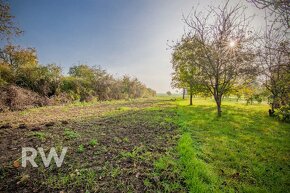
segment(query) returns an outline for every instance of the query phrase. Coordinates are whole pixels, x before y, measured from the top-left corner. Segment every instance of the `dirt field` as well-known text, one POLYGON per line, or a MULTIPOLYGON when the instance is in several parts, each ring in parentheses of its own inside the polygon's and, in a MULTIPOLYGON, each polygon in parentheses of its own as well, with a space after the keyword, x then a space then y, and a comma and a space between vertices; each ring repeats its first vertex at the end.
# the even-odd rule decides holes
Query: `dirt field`
POLYGON ((19 112, 0 113, 1 126, 0 133, 0 167, 0 192, 147 192, 155 192, 162 189, 161 181, 169 176, 154 175, 154 161, 166 154, 170 153, 170 149, 176 144, 177 128, 171 121, 176 116, 176 112, 172 110, 176 107, 165 101, 149 100, 110 102, 101 104, 97 103, 80 104, 65 106, 37 108, 19 112), (38 155, 37 160, 38 168, 26 167, 21 167, 21 147, 43 147, 47 152, 52 146, 59 150, 63 147, 68 147, 68 151, 65 157, 63 165, 58 169, 53 162, 48 169, 44 167, 38 155))

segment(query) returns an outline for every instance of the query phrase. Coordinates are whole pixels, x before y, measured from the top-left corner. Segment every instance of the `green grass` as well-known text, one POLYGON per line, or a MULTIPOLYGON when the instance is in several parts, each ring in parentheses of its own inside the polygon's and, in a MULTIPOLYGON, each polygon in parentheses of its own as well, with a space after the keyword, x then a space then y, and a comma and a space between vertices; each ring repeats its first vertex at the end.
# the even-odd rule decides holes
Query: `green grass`
POLYGON ((31 135, 36 137, 42 141, 44 141, 46 138, 47 137, 45 133, 44 132, 34 131, 36 132, 32 132, 31 135))
POLYGON ((69 174, 59 173, 55 175, 50 175, 48 179, 44 182, 43 183, 49 186, 54 188, 61 189, 64 187, 75 185, 74 186, 82 187, 82 190, 93 190, 96 186, 96 172, 90 169, 78 169, 71 171, 69 174))
POLYGON ((268 106, 264 104, 247 105, 228 101, 224 102, 223 107, 223 114, 221 118, 217 118, 215 105, 213 101, 208 100, 194 99, 194 106, 188 106, 188 101, 180 100, 177 101, 179 119, 175 122, 179 125, 182 134, 177 147, 179 162, 182 168, 181 172, 185 180, 187 187, 190 192, 288 192, 290 185, 289 177, 290 149, 290 125, 288 124, 279 122, 272 118, 268 117, 267 112, 268 106))
POLYGON ((183 168, 181 173, 185 179, 185 182, 190 192, 194 192, 198 193, 205 192, 211 192, 215 191, 216 177, 210 169, 209 170, 210 166, 198 158, 195 150, 193 147, 193 141, 190 133, 187 132, 182 135, 179 141, 177 149, 179 153, 180 158, 179 162, 183 168))
POLYGON ((83 144, 80 144, 78 147, 77 152, 79 153, 83 153, 85 150, 85 148, 83 144))
POLYGON ((64 131, 64 134, 66 138, 70 139, 74 139, 79 137, 80 135, 76 132, 70 129, 66 128, 64 131))
POLYGON ((90 146, 94 146, 98 144, 98 143, 97 139, 94 139, 90 140, 89 144, 90 146))

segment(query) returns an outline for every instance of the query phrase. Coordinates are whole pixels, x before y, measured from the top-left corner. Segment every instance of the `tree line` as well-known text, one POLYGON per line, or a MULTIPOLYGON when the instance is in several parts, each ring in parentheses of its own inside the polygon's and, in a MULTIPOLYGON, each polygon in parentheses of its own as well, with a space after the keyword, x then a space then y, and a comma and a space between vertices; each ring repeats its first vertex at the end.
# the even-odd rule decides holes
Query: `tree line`
MULTIPOLYGON (((267 97, 270 105, 269 114, 278 116, 285 120, 290 120, 290 63, 289 40, 287 36, 289 17, 285 17, 289 12, 289 5, 285 7, 285 1, 278 1, 276 5, 269 4, 266 8, 271 7, 271 16, 276 16, 276 20, 267 22, 267 28, 261 33, 256 33, 251 24, 253 18, 245 14, 246 8, 239 4, 235 5, 229 5, 229 0, 225 4, 217 7, 209 7, 208 12, 201 12, 194 8, 189 15, 183 17, 187 30, 180 39, 171 46, 172 50, 172 66, 174 71, 172 75, 172 86, 176 88, 186 89, 190 97, 190 104, 192 104, 192 96, 199 95, 212 96, 216 103, 218 116, 222 116, 222 100, 224 96, 235 95, 239 99, 242 95, 249 103, 256 100, 261 102, 262 98, 267 97)), ((254 1, 250 1, 258 7, 264 0, 254 1)))
POLYGON ((69 70, 68 75, 63 75, 61 67, 54 64, 43 65, 39 64, 37 57, 36 50, 31 48, 22 48, 18 46, 8 45, 1 49, 0 50, 0 85, 14 84, 21 87, 26 88, 38 93, 43 96, 49 97, 58 96, 62 96, 71 101, 75 100, 86 101, 96 98, 100 100, 123 99, 132 98, 149 97, 157 95, 155 91, 147 87, 136 78, 125 75, 120 78, 116 78, 100 67, 93 67, 83 64, 72 66, 69 70))

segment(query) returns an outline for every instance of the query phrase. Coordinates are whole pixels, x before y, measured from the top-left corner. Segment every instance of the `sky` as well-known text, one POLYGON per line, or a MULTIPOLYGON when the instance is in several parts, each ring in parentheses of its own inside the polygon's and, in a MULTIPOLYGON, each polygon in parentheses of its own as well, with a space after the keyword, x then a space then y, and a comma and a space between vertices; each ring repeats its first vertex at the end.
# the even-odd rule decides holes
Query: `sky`
MULTIPOLYGON (((164 93, 169 90, 176 91, 170 87, 172 69, 171 68, 171 50, 169 49, 168 42, 178 40, 184 32, 185 26, 182 20, 182 14, 188 14, 193 6, 198 6, 200 10, 206 10, 207 5, 217 5, 225 2, 222 0, 215 1, 205 0, 200 1, 196 0, 81 0, 10 0, 11 11, 20 27, 25 32, 21 36, 13 39, 13 43, 25 47, 31 47, 36 48, 40 64, 47 64, 54 63, 62 67, 64 73, 68 72, 69 67, 79 64, 87 64, 91 66, 100 66, 117 77, 126 74, 136 77, 145 84, 159 93, 164 93)), ((258 12, 254 7, 249 6, 249 14, 258 12)), ((239 0, 232 0, 234 4, 239 0)))

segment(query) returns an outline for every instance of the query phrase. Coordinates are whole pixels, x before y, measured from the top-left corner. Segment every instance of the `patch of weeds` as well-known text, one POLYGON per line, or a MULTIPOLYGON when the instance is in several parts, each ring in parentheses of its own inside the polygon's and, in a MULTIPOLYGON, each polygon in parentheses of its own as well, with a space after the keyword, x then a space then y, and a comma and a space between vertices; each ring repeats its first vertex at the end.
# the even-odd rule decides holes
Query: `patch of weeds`
POLYGON ((143 161, 147 161, 151 162, 153 158, 153 155, 151 151, 147 151, 143 153, 139 156, 138 157, 143 161))
POLYGON ((146 186, 148 188, 152 187, 152 184, 149 179, 145 179, 143 182, 144 186, 146 186))
POLYGON ((114 178, 121 174, 121 169, 118 167, 112 169, 110 174, 112 175, 110 176, 114 178))
POLYGON ((44 141, 46 138, 46 134, 43 132, 36 131, 32 133, 32 136, 34 136, 41 140, 42 141, 44 141))
POLYGON ((149 191, 158 192, 178 192, 182 193, 189 192, 185 187, 184 183, 185 179, 183 177, 183 169, 179 162, 177 158, 175 158, 177 152, 171 150, 164 155, 154 162, 154 171, 148 175, 147 179, 144 180, 143 183, 149 191))
POLYGON ((66 138, 70 139, 74 139, 79 137, 80 135, 76 132, 67 128, 64 130, 64 134, 66 138))
POLYGON ((89 144, 90 146, 94 146, 98 144, 98 141, 95 139, 91 139, 93 140, 90 140, 89 144))
POLYGON ((30 113, 26 110, 24 111, 19 112, 19 115, 24 116, 30 113))
POLYGON ((123 151, 120 153, 121 157, 126 158, 134 158, 134 156, 131 152, 127 152, 123 151))
POLYGON ((171 157, 167 156, 164 156, 160 158, 154 163, 154 168, 158 171, 162 170, 166 170, 169 167, 175 164, 171 157))
POLYGON ((144 147, 142 146, 136 146, 131 152, 127 152, 123 151, 120 153, 121 156, 125 158, 130 158, 134 159, 140 157, 140 156, 144 150, 144 147))
POLYGON ((113 141, 117 143, 121 143, 122 141, 119 137, 115 137, 114 136, 113 141))
POLYGON ((83 153, 85 149, 84 145, 82 144, 78 146, 78 148, 77 152, 79 153, 83 153))
POLYGON ((78 192, 81 189, 85 191, 85 192, 89 192, 90 191, 95 192, 94 188, 96 187, 97 177, 96 172, 90 169, 81 169, 79 170, 77 169, 69 173, 65 173, 59 172, 56 176, 55 174, 48 176, 48 177, 43 183, 53 188, 58 189, 65 189, 69 186, 70 187, 70 191, 74 192, 78 192))
POLYGON ((124 137, 126 138, 123 138, 123 142, 128 143, 129 143, 129 141, 128 137, 124 137))
POLYGON ((128 107, 124 106, 125 107, 118 107, 117 110, 124 111, 130 110, 132 108, 128 107))

